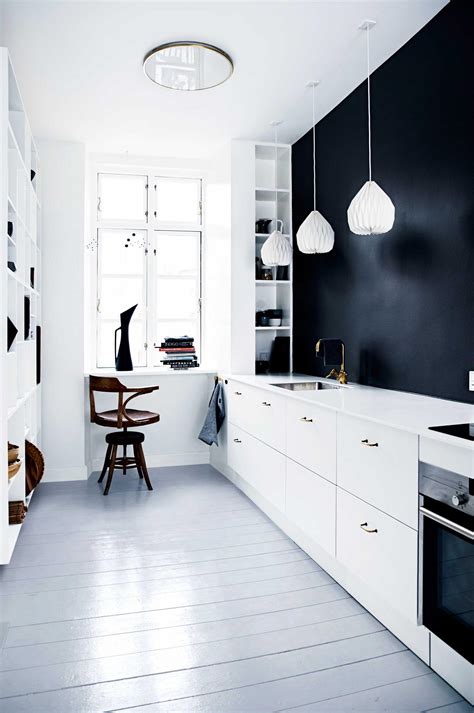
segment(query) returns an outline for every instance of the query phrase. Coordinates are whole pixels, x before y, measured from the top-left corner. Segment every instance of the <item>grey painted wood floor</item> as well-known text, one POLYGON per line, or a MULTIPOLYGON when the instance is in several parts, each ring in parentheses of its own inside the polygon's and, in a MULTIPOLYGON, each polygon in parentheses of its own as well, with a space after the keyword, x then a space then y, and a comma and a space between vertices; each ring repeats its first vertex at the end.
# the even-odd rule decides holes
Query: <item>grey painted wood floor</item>
POLYGON ((4 711, 85 712, 118 710, 224 712, 231 711, 439 711, 443 713, 465 713, 473 709, 341 588, 226 479, 208 466, 152 469, 153 492, 148 493, 135 475, 115 476, 110 495, 104 499, 94 477, 89 482, 42 484, 35 494, 12 561, 0 574, 1 618, 7 625, 2 647, 0 679, 1 706, 4 711))

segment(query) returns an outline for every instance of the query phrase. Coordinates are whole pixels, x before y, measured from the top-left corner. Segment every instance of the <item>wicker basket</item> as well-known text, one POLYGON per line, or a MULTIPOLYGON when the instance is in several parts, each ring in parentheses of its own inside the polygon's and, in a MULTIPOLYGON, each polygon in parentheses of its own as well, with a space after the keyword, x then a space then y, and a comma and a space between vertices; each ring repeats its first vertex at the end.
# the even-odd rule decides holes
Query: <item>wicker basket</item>
POLYGON ((22 464, 22 459, 18 459, 12 463, 9 463, 8 468, 8 479, 9 481, 16 475, 20 468, 22 464))
POLYGON ((9 443, 8 444, 8 461, 9 465, 15 462, 19 457, 19 450, 20 452, 19 446, 9 443))

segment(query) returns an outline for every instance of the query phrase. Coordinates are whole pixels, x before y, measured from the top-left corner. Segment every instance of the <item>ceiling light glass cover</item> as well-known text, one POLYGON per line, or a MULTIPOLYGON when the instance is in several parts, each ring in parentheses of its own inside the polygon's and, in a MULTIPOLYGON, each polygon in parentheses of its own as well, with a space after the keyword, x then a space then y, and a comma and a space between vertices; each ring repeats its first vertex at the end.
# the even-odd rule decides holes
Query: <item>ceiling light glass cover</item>
POLYGON ((372 180, 371 116, 370 73, 370 44, 369 35, 371 28, 375 25, 375 21, 367 20, 359 28, 367 32, 367 103, 368 125, 368 180, 352 200, 347 211, 348 224, 350 229, 354 234, 363 235, 382 234, 392 230, 395 218, 395 207, 390 198, 376 182, 372 180))
POLYGON ((149 52, 145 57, 143 62, 144 72, 153 82, 167 88, 184 91, 196 91, 212 88, 226 81, 233 74, 233 62, 229 55, 221 49, 205 43, 186 41, 179 41, 161 45, 149 52))

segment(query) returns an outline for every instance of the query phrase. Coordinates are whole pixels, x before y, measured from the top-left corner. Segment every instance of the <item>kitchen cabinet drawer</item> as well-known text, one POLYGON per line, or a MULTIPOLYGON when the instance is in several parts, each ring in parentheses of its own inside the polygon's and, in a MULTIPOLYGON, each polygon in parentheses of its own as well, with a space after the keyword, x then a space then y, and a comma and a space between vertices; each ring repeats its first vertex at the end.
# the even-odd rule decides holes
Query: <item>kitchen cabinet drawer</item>
POLYGON ((252 406, 253 400, 252 398, 253 388, 230 380, 226 388, 226 404, 228 421, 248 431, 251 427, 252 423, 252 406))
POLYGON ((395 609, 401 612, 407 619, 415 624, 417 620, 417 532, 337 487, 337 559, 353 574, 366 583, 368 588, 377 594, 395 609))
POLYGON ((286 460, 285 456, 268 446, 234 425, 230 424, 228 432, 228 460, 230 467, 246 481, 255 488, 254 489, 283 513, 285 508, 285 486, 286 460))
POLYGON ((337 456, 338 460, 337 484, 362 499, 416 529, 418 525, 418 439, 417 435, 384 426, 368 421, 340 414, 338 420, 337 456))
POLYGON ((252 404, 252 414, 251 433, 272 447, 282 452, 285 452, 286 435, 285 412, 285 399, 278 395, 265 390, 253 389, 250 399, 252 404))
POLYGON ((261 389, 230 381, 227 388, 228 422, 235 424, 255 437, 263 441, 277 450, 284 451, 286 438, 285 419, 285 399, 277 394, 261 389))
POLYGON ((287 408, 287 443, 286 454, 292 459, 325 478, 335 483, 336 479, 336 412, 300 401, 288 399, 287 408))
POLYGON ((335 557, 335 546, 336 486, 288 458, 286 466, 286 514, 289 519, 312 540, 331 555, 335 557))

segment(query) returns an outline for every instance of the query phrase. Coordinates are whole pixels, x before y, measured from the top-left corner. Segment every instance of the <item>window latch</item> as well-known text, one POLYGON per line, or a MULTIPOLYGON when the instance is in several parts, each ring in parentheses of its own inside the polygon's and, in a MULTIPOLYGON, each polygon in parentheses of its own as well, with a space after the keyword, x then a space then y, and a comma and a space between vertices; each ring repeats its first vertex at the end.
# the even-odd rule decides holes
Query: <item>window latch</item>
POLYGON ((99 195, 97 205, 97 211, 100 212, 101 210, 101 198, 99 195))
POLYGON ((98 298, 97 301, 96 305, 96 309, 99 314, 100 310, 100 298, 98 298))

